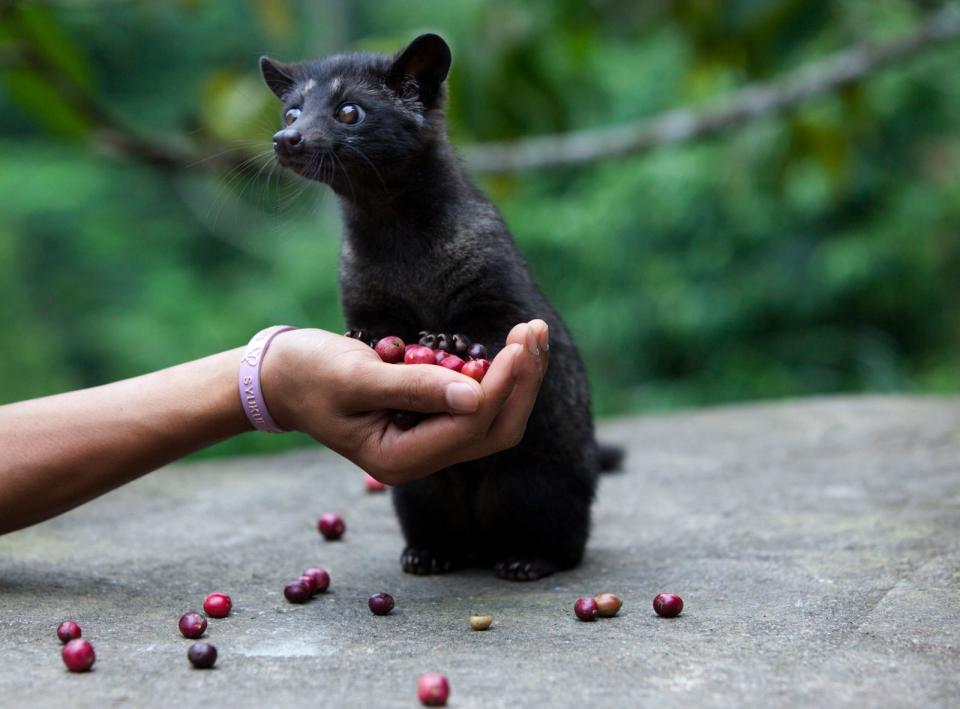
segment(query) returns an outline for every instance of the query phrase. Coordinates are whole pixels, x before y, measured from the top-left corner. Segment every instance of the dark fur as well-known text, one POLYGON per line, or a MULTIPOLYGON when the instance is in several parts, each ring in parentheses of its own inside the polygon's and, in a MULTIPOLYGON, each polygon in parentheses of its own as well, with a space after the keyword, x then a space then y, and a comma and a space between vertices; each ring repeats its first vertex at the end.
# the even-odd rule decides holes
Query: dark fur
POLYGON ((443 85, 450 59, 446 44, 436 35, 424 35, 396 58, 360 53, 339 55, 304 64, 284 65, 264 59, 260 62, 269 86, 290 107, 303 110, 293 127, 302 135, 305 148, 293 156, 280 148, 280 162, 304 176, 330 184, 340 198, 345 225, 340 281, 345 319, 350 329, 362 329, 375 338, 393 334, 415 343, 421 330, 462 334, 487 345, 491 360, 514 324, 540 317, 550 324, 552 362, 520 445, 485 459, 448 468, 424 479, 394 487, 394 502, 408 546, 402 558, 404 569, 414 573, 440 573, 472 560, 492 563, 501 577, 527 581, 580 563, 590 528, 590 509, 602 457, 609 468, 619 462, 618 450, 596 444, 584 368, 567 328, 531 276, 505 223, 485 195, 470 183, 446 139, 442 110, 443 85), (367 117, 357 125, 342 125, 333 116, 343 101, 363 106, 367 117), (334 95, 329 91, 338 78, 343 89, 334 95), (303 89, 312 80, 316 85, 304 94, 303 89))

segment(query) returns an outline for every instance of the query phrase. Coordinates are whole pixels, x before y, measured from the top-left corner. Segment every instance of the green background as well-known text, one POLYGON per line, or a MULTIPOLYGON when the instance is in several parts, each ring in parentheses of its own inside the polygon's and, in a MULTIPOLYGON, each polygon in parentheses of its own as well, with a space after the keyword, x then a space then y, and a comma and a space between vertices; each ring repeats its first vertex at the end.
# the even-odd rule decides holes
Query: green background
MULTIPOLYGON (((439 31, 453 47, 449 116, 451 138, 462 145, 621 124, 679 107, 703 107, 750 82, 768 82, 846 47, 907 34, 940 3, 897 0, 752 0, 458 2, 185 1, 0 3, 0 298, 1 403, 103 383, 243 344, 260 327, 281 321, 342 331, 336 285, 339 219, 336 201, 325 187, 288 178, 272 165, 269 139, 278 127, 277 102, 260 81, 256 62, 261 53, 290 61, 353 49, 395 52, 420 31, 439 31), (165 147, 172 159, 153 160, 116 138, 126 132, 165 147)), ((957 392, 960 383, 960 44, 941 47, 782 115, 741 125, 716 137, 562 170, 476 176, 510 223, 532 270, 571 327, 588 364, 599 416, 746 400, 840 392, 957 392)), ((220 445, 213 453, 302 444, 303 437, 250 436, 220 445)))

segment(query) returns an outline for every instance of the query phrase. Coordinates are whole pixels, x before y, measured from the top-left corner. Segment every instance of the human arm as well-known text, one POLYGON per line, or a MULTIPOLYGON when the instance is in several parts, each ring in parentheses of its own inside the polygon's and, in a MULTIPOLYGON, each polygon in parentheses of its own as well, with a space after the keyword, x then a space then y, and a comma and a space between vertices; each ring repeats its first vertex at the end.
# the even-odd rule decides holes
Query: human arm
MULTIPOLYGON (((264 397, 278 424, 306 432, 386 482, 394 483, 420 476, 467 457, 478 457, 513 444, 526 422, 546 366, 546 355, 535 357, 515 343, 498 356, 482 385, 441 367, 385 365, 366 345, 320 330, 297 330, 278 335, 265 359, 262 374, 264 397), (477 407, 471 414, 434 416, 404 433, 389 424, 387 408, 408 408, 430 413, 451 412, 445 388, 452 383, 468 386, 462 411, 477 407)), ((243 350, 239 348, 149 374, 94 388, 0 406, 0 533, 11 531, 59 514, 178 458, 251 429, 237 393, 237 369, 243 350)), ((546 324, 538 321, 516 327, 507 342, 518 342, 530 334, 546 343, 546 324)))

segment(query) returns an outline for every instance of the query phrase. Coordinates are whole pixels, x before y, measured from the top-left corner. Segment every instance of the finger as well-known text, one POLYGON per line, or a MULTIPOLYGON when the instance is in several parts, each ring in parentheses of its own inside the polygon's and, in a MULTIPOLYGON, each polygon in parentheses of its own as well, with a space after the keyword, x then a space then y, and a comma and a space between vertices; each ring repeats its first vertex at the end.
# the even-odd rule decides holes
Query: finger
POLYGON ((550 356, 550 346, 549 327, 547 323, 540 319, 534 319, 529 324, 534 331, 538 342, 541 355, 540 370, 540 374, 541 380, 545 375, 549 364, 550 356))
POLYGON ((518 444, 522 438, 542 384, 546 363, 545 351, 538 357, 533 356, 528 350, 524 350, 515 362, 515 385, 489 430, 485 442, 488 454, 518 444))
POLYGON ((543 319, 535 319, 527 323, 521 323, 513 327, 508 335, 507 342, 521 344, 537 359, 539 368, 539 375, 541 379, 545 375, 549 362, 549 326, 543 319))
POLYGON ((506 345, 515 344, 525 345, 526 330, 529 325, 528 323, 517 323, 510 331, 506 339, 506 345))
POLYGON ((475 412, 480 408, 484 395, 481 385, 471 378, 440 366, 426 364, 420 365, 402 365, 371 361, 352 373, 352 380, 349 384, 349 398, 343 403, 352 412, 394 409, 424 413, 434 413, 445 412, 467 414, 475 412))
POLYGON ((534 330, 538 343, 539 347, 541 351, 549 351, 549 326, 546 321, 538 318, 529 321, 528 325, 534 330))

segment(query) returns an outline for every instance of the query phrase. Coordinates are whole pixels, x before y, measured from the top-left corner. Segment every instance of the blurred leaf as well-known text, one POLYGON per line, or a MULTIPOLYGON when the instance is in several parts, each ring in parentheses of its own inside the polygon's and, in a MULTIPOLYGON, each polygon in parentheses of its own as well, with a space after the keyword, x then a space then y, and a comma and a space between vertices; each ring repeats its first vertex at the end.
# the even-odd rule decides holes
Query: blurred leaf
POLYGON ((269 131, 263 128, 278 122, 278 103, 275 98, 265 87, 259 75, 221 70, 213 72, 205 78, 201 89, 203 98, 200 108, 201 119, 206 130, 211 135, 227 141, 258 140, 268 147, 269 131))
POLYGON ((91 125, 85 116, 76 111, 55 87, 39 77, 31 70, 14 68, 6 72, 5 81, 13 101, 22 109, 29 120, 43 126, 51 132, 67 138, 85 138, 91 129, 91 125))
POLYGON ((10 24, 13 32, 37 51, 58 71, 84 90, 93 90, 93 73, 88 61, 59 23, 52 9, 25 3, 14 5, 15 10, 10 24))

